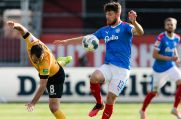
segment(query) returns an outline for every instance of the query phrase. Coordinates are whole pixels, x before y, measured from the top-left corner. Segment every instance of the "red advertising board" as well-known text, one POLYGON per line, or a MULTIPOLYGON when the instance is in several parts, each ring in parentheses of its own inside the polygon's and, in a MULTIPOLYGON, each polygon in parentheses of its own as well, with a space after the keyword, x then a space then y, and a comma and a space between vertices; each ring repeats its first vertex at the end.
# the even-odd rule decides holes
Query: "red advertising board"
MULTIPOLYGON (((104 64, 105 48, 104 41, 101 41, 101 42, 98 49, 96 51, 92 52, 88 52, 88 53, 82 48, 81 44, 76 44, 65 46, 60 46, 62 45, 55 46, 52 42, 55 40, 61 40, 74 37, 81 36, 81 34, 62 34, 58 35, 43 35, 40 39, 44 41, 54 53, 56 57, 60 56, 64 56, 69 55, 73 56, 74 60, 69 66, 100 66, 103 62, 104 64)), ((148 67, 152 66, 154 59, 152 58, 153 46, 156 36, 157 35, 143 35, 145 36, 138 37, 134 37, 133 42, 132 50, 132 54, 131 63, 132 67, 148 67)))

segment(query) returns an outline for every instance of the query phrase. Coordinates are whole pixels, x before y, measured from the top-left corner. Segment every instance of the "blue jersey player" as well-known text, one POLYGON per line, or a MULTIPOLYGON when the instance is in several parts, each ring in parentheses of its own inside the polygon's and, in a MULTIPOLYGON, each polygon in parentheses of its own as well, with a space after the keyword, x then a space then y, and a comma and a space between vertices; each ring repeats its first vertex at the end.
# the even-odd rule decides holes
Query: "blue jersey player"
POLYGON ((177 89, 175 96, 175 100, 172 111, 170 112, 174 115, 179 119, 181 119, 181 115, 177 109, 179 103, 181 98, 181 72, 176 66, 177 63, 180 63, 180 59, 179 61, 178 56, 177 50, 176 48, 180 41, 180 37, 176 34, 174 32, 176 28, 177 20, 174 18, 167 18, 164 23, 166 32, 160 33, 156 39, 154 47, 153 56, 154 59, 155 57, 155 61, 153 65, 153 77, 152 88, 151 92, 149 92, 145 98, 142 108, 140 112, 141 116, 141 119, 146 119, 145 111, 147 107, 151 101, 157 94, 159 89, 166 83, 168 79, 175 81, 178 88, 177 89))
MULTIPOLYGON (((115 103, 117 97, 121 92, 124 87, 125 86, 130 74, 130 64, 131 48, 133 35, 143 35, 144 32, 140 24, 136 21, 136 16, 137 18, 136 12, 132 11, 128 12, 128 17, 131 23, 131 24, 121 21, 120 17, 121 13, 121 5, 117 2, 110 2, 104 5, 104 9, 107 21, 107 26, 103 27, 99 29, 94 33, 92 34, 95 35, 98 39, 102 39, 105 41, 106 47, 106 52, 105 61, 103 65, 99 68, 91 75, 90 82, 90 89, 93 96, 94 96, 96 100, 96 104, 92 110, 87 114, 91 117, 96 116, 99 111, 100 110, 104 109, 104 111, 102 115, 102 119, 108 119, 111 117, 113 110, 113 106, 115 103), (107 97, 105 106, 101 96, 100 89, 101 91, 100 84, 107 82, 105 81, 109 82, 107 97)), ((73 38, 61 41, 59 40, 54 41, 55 44, 69 44, 77 42, 81 43, 83 37, 76 37, 78 38, 73 38)))

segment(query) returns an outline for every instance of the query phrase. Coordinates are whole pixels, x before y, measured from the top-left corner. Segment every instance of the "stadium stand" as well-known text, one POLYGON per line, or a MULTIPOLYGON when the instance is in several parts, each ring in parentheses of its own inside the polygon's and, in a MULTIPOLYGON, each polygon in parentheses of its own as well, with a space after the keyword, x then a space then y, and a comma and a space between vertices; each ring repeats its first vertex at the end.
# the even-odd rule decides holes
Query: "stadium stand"
POLYGON ((179 24, 181 22, 180 18, 181 10, 180 5, 181 7, 181 1, 179 0, 135 0, 127 0, 126 3, 126 12, 127 12, 132 9, 136 11, 139 16, 138 20, 143 26, 145 30, 146 34, 153 34, 161 32, 164 29, 160 29, 162 28, 164 19, 168 17, 175 17, 178 21, 178 23, 177 27, 178 27, 177 31, 180 32, 181 32, 181 24, 179 24))
POLYGON ((75 31, 78 32, 82 29, 83 25, 83 21, 81 16, 82 12, 82 1, 80 0, 69 0, 66 2, 58 0, 46 0, 44 1, 43 10, 43 21, 42 26, 43 34, 45 33, 69 32, 67 31, 71 32, 75 31))
MULTIPOLYGON (((66 2, 61 0, 29 0, 28 8, 32 13, 32 21, 30 25, 33 28, 29 28, 36 36, 41 38, 49 43, 55 38, 64 39, 64 38, 78 36, 82 34, 88 34, 94 32, 98 28, 104 26, 106 22, 102 7, 108 0, 67 0, 66 2)), ((132 9, 136 11, 139 16, 138 19, 139 23, 143 26, 146 35, 155 35, 163 30, 162 23, 165 18, 170 16, 174 17, 178 20, 178 24, 177 33, 181 33, 181 21, 179 17, 181 13, 181 0, 118 0, 122 5, 123 8, 122 13, 122 19, 127 21, 127 15, 128 11, 132 10, 132 9)), ((0 0, 0 42, 2 47, 6 46, 6 50, 3 48, 0 49, 0 66, 29 66, 29 62, 26 62, 27 57, 23 54, 26 52, 24 51, 25 45, 21 42, 17 42, 17 40, 8 40, 4 39, 3 27, 4 23, 3 16, 4 11, 8 9, 23 9, 23 4, 21 0, 0 0), (8 48, 8 57, 4 54, 6 54, 8 48), (18 47, 22 47, 21 48, 17 50, 18 47), (12 43, 14 45, 8 45, 12 43), (13 52, 17 51, 17 53, 13 52)))

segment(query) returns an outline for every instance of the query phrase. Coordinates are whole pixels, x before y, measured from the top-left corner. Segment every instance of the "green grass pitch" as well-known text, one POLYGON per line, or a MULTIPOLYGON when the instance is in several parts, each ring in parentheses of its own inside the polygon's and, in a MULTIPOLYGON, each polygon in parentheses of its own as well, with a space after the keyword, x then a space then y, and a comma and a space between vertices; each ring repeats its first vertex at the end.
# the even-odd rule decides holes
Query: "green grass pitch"
MULTIPOLYGON (((48 105, 47 103, 40 103, 36 105, 35 110, 34 112, 27 112, 24 103, 13 103, 7 104, 9 103, 5 104, 0 104, 0 119, 55 119, 49 110, 48 105)), ((67 119, 101 119, 101 117, 102 111, 100 111, 98 115, 95 117, 90 118, 90 117, 87 116, 88 111, 95 105, 92 103, 61 103, 60 108, 66 113, 67 119)), ((126 104, 120 103, 119 104, 117 103, 115 107, 114 112, 111 118, 112 119, 140 119, 139 116, 139 110, 142 104, 140 103, 128 104, 127 102, 126 104)), ((170 111, 172 107, 172 105, 170 102, 169 104, 165 103, 159 103, 157 104, 151 104, 147 110, 147 119, 175 119, 177 118, 170 114, 170 111)))

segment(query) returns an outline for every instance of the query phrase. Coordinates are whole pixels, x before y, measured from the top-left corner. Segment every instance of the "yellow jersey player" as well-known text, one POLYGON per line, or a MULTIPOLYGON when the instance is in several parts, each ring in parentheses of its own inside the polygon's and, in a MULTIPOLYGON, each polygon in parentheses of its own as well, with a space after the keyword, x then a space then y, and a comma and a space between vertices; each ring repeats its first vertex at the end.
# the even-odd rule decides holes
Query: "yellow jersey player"
POLYGON ((40 85, 35 95, 32 100, 32 101, 27 104, 26 103, 27 109, 29 112, 33 111, 35 105, 38 101, 41 96, 44 92, 46 88, 49 94, 49 107, 51 111, 57 119, 66 119, 65 115, 59 108, 59 99, 61 98, 63 90, 63 86, 65 78, 65 74, 63 68, 61 67, 65 65, 68 63, 72 60, 71 56, 68 57, 58 58, 60 61, 57 62, 55 58, 47 46, 42 42, 31 34, 25 27, 18 23, 12 21, 8 21, 7 24, 10 29, 15 29, 20 32, 20 33, 25 40, 25 41, 27 45, 27 50, 29 58, 33 66, 36 68, 39 73, 40 81, 40 85))

